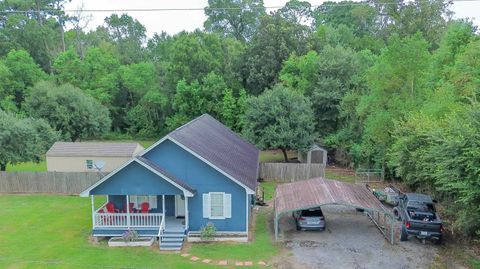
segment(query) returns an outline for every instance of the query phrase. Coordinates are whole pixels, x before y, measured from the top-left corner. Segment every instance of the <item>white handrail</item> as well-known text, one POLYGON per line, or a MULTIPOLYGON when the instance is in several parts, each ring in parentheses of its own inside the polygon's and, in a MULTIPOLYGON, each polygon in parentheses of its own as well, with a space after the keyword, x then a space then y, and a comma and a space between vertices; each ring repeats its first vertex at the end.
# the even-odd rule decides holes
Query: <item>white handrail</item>
POLYGON ((159 230, 157 237, 158 236, 159 249, 161 245, 161 238, 164 232, 165 228, 165 218, 166 217, 162 216, 161 224, 159 230))
POLYGON ((128 225, 127 218, 130 217, 130 227, 160 227, 164 219, 162 213, 112 213, 100 213, 96 212, 94 215, 95 227, 127 227, 128 225))

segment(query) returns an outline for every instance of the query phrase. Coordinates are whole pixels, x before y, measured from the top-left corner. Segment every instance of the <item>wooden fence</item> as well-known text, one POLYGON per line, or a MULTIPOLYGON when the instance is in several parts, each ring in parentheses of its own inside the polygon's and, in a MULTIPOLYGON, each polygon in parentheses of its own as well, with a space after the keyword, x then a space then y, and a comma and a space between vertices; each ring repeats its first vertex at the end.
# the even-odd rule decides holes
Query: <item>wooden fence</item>
POLYGON ((92 172, 0 172, 0 193, 47 193, 70 194, 78 194, 99 180, 102 176, 98 173, 92 172))
POLYGON ((266 181, 277 181, 290 182, 307 179, 315 177, 325 177, 325 166, 322 164, 316 164, 294 163, 260 163, 259 172, 259 177, 266 181))

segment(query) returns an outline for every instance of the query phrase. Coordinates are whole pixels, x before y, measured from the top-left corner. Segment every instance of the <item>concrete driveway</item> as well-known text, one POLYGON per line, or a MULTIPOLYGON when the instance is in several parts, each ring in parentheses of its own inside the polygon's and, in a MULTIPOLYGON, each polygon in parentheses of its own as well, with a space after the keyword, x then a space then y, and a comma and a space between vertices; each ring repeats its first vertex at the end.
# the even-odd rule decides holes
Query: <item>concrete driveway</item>
POLYGON ((415 238, 411 238, 406 242, 400 242, 393 246, 387 242, 373 223, 362 213, 358 212, 351 208, 340 206, 327 206, 322 207, 327 223, 327 229, 321 232, 313 231, 296 231, 292 216, 286 216, 281 219, 281 230, 285 239, 285 247, 293 253, 289 258, 289 268, 360 268, 397 268, 401 269, 414 268, 429 268, 437 252, 438 248, 430 242, 423 244, 415 238))

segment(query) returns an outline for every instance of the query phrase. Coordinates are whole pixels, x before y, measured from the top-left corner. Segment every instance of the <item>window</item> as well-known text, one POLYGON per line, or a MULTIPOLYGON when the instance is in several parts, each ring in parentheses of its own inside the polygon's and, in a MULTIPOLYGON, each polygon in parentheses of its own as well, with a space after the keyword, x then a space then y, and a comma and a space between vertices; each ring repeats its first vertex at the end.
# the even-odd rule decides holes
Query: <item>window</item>
POLYGON ((210 206, 211 212, 210 216, 213 217, 223 217, 224 215, 224 206, 223 202, 224 194, 222 193, 210 193, 210 206))
POLYGON ((151 209, 153 209, 157 208, 157 196, 151 195, 130 195, 129 199, 131 203, 132 203, 134 204, 134 208, 140 208, 141 204, 144 202, 148 202, 151 209))
POLYGON ((219 192, 212 192, 208 193, 203 193, 203 217, 211 219, 220 219, 231 218, 231 194, 227 193, 219 192))
POLYGON ((86 160, 86 168, 89 169, 93 169, 93 160, 86 160))

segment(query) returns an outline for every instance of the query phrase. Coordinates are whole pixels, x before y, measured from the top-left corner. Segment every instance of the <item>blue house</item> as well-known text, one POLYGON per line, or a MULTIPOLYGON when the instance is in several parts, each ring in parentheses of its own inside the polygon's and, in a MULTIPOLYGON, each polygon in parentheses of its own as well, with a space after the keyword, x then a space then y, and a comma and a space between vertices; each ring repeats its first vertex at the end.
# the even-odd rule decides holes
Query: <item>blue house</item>
POLYGON ((215 225, 219 238, 247 240, 253 198, 256 191, 259 161, 259 150, 247 142, 207 113, 173 131, 81 193, 82 198, 91 196, 93 236, 120 236, 128 229, 134 229, 142 236, 159 236, 161 249, 180 249, 185 237, 193 241, 199 238, 201 228, 210 223, 215 225), (94 196, 108 196, 107 202, 99 208, 94 207, 94 196))

